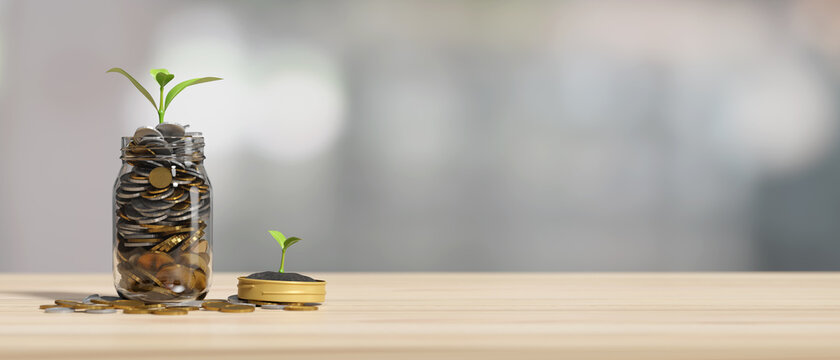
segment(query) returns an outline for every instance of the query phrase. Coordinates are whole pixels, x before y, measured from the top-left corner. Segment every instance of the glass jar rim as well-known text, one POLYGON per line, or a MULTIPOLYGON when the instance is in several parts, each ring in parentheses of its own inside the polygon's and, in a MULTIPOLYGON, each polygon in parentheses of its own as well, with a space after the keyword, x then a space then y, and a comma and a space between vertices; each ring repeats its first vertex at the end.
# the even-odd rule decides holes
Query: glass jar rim
POLYGON ((121 138, 121 154, 120 158, 124 160, 137 159, 176 159, 198 161, 202 161, 205 157, 203 153, 205 144, 204 139, 201 132, 193 132, 181 137, 163 137, 164 145, 159 142, 150 144, 134 144, 134 137, 126 136, 121 138))

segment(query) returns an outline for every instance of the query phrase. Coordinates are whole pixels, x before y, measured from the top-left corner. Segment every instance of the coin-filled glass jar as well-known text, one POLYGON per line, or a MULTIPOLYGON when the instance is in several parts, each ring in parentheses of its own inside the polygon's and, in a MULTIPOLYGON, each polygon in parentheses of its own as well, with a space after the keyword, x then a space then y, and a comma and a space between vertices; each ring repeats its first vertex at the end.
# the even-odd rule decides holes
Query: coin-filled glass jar
POLYGON ((134 137, 122 137, 122 165, 114 187, 113 210, 113 262, 115 287, 122 297, 150 302, 175 302, 205 298, 211 282, 212 252, 212 190, 204 166, 204 140, 200 133, 189 133, 182 130, 166 132, 148 128, 139 128, 134 137))

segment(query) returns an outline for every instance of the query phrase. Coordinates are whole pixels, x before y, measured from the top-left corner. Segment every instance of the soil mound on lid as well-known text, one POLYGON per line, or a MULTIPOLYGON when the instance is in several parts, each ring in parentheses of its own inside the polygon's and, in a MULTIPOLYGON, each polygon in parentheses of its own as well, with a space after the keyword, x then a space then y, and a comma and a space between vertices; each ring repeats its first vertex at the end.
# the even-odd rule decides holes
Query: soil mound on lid
POLYGON ((275 271, 265 271, 248 275, 247 278, 252 279, 265 280, 286 281, 309 282, 319 282, 323 280, 317 280, 307 276, 297 273, 292 273, 286 272, 282 273, 275 271))

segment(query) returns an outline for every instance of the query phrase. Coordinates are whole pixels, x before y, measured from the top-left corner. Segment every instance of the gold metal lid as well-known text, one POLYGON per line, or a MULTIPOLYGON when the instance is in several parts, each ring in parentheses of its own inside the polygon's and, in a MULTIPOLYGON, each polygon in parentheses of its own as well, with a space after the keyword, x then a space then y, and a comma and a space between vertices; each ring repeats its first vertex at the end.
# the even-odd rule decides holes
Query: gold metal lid
POLYGON ((237 296, 241 299, 276 302, 311 303, 323 303, 325 300, 326 289, 325 291, 326 281, 309 282, 287 281, 269 280, 251 279, 244 277, 239 277, 238 290, 237 296))

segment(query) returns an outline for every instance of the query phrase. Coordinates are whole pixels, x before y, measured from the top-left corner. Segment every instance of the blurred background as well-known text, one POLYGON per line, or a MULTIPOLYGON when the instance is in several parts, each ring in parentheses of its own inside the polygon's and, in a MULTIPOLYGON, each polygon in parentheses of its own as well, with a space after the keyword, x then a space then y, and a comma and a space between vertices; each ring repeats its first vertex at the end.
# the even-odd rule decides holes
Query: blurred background
POLYGON ((277 268, 281 250, 266 231, 273 228, 305 239, 289 252, 287 268, 296 271, 441 271, 840 270, 840 113, 840 3, 817 1, 344 1, 0 1, 0 271, 110 271, 112 187, 118 171, 120 137, 158 121, 153 108, 122 76, 104 73, 111 67, 123 67, 152 89, 151 68, 166 67, 180 80, 215 75, 226 80, 186 89, 167 113, 167 120, 187 124, 206 135, 207 171, 214 186, 215 269, 245 272, 277 268))

